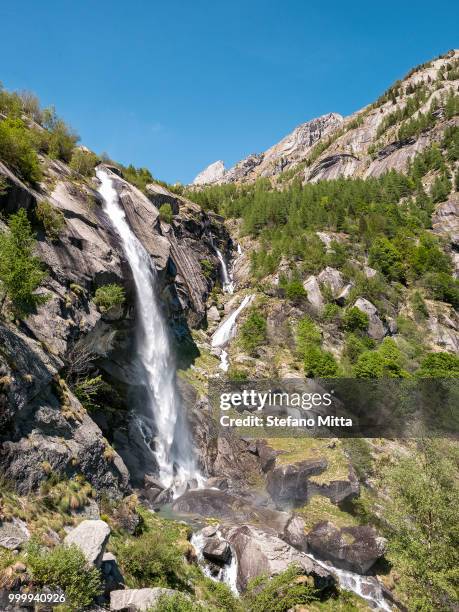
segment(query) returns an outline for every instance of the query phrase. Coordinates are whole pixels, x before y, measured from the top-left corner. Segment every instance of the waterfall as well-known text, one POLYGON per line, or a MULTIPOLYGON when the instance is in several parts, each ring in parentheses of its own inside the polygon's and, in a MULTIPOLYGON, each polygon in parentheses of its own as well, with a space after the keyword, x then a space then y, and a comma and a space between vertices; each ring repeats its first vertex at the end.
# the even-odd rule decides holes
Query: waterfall
POLYGON ((228 270, 227 266, 222 254, 218 248, 216 248, 216 252, 220 263, 222 272, 223 290, 226 293, 233 294, 234 290, 234 285, 231 274, 228 270))
MULTIPOLYGON (((195 533, 191 536, 190 542, 195 549, 198 561, 203 571, 204 575, 215 581, 225 583, 230 588, 234 595, 238 596, 239 592, 237 586, 237 560, 236 555, 231 548, 231 553, 232 551, 230 562, 223 565, 216 576, 212 574, 202 552, 205 545, 206 537, 200 532, 195 533)), ((223 540, 222 533, 218 530, 215 535, 223 540)))
POLYGON ((106 170, 99 168, 96 174, 101 183, 99 190, 104 202, 104 210, 118 234, 133 275, 136 293, 136 336, 140 383, 145 388, 146 398, 146 411, 154 422, 156 427, 156 436, 154 442, 154 452, 159 471, 159 479, 167 487, 184 485, 187 481, 198 476, 194 461, 192 445, 183 417, 180 413, 180 405, 175 383, 175 370, 166 326, 157 297, 157 275, 149 255, 128 224, 124 210, 121 205, 110 175, 106 170))
POLYGON ((236 321, 242 311, 252 300, 254 296, 252 295, 246 295, 244 298, 238 308, 229 315, 217 329, 213 335, 211 343, 213 347, 223 347, 234 337, 236 329, 236 321))
POLYGON ((386 612, 391 612, 392 609, 384 597, 381 586, 375 577, 362 575, 349 571, 334 567, 331 563, 321 561, 311 554, 307 553, 308 557, 326 570, 330 570, 334 573, 341 588, 345 590, 351 591, 371 604, 371 607, 376 610, 386 612))

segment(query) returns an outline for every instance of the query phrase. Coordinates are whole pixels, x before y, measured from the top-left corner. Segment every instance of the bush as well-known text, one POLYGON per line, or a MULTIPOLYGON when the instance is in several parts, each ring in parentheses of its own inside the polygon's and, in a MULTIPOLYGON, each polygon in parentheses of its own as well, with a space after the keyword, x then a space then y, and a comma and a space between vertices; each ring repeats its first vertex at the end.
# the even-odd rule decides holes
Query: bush
POLYGON ((265 318, 255 310, 252 311, 241 326, 241 342, 243 349, 250 353, 254 353, 255 349, 265 342, 267 333, 267 326, 265 318))
POLYGON ((339 370, 338 365, 332 353, 325 351, 318 346, 311 345, 305 350, 304 359, 304 369, 306 377, 319 378, 330 378, 338 376, 339 370))
POLYGON ((161 220, 167 223, 172 223, 173 217, 173 213, 171 205, 169 203, 165 203, 160 206, 159 211, 159 215, 161 220))
POLYGON ((351 332, 360 331, 366 331, 368 327, 369 319, 367 314, 356 307, 351 307, 346 310, 343 319, 343 325, 344 329, 351 332))
POLYGON ((401 253, 399 251, 387 237, 377 237, 369 251, 369 264, 377 269, 385 275, 389 280, 403 280, 404 274, 402 259, 401 253))
POLYGON ((100 572, 95 568, 89 567, 81 550, 75 545, 68 547, 60 545, 49 551, 45 551, 35 544, 31 544, 28 550, 27 559, 27 565, 31 573, 32 579, 38 588, 46 586, 52 589, 60 588, 65 592, 67 603, 71 604, 72 608, 80 610, 91 604, 94 599, 101 591, 100 572))
POLYGON ((302 580, 302 573, 300 569, 293 565, 279 575, 273 577, 263 576, 258 577, 250 581, 247 591, 243 598, 244 608, 246 612, 286 612, 297 607, 301 607, 317 599, 316 592, 314 588, 310 586, 306 579, 302 580))
MULTIPOLYGON (((39 295, 34 293, 46 276, 39 259, 32 254, 36 243, 34 234, 24 209, 20 209, 17 213, 10 216, 8 223, 9 230, 0 234, 0 286, 4 292, 3 300, 8 296, 12 303, 14 312, 19 316, 26 314, 47 300, 47 296, 39 295)), ((0 304, 0 311, 3 304, 2 300, 0 304)))
POLYGON ((201 268, 203 274, 207 279, 211 278, 214 271, 214 266, 212 262, 210 260, 206 259, 202 259, 200 262, 201 268))
POLYGON ((53 241, 56 241, 59 237, 65 225, 64 215, 60 210, 54 207, 46 200, 38 202, 35 209, 35 214, 37 218, 42 224, 48 237, 53 241))
POLYGON ((391 338, 386 338, 377 350, 370 351, 366 351, 359 356, 354 367, 354 375, 358 378, 383 378, 381 377, 396 378, 403 377, 407 375, 402 368, 402 356, 395 342, 391 338))
POLYGON ((444 352, 440 352, 438 353, 431 353, 425 357, 416 373, 417 377, 428 378, 438 377, 441 378, 459 378, 459 356, 444 352))
POLYGON ((41 141, 40 145, 43 151, 49 154, 51 158, 60 159, 65 162, 70 162, 75 146, 80 137, 61 119, 57 116, 55 111, 52 107, 43 111, 43 124, 46 130, 38 135, 41 141))
POLYGON ((285 294, 288 299, 294 301, 304 298, 307 294, 300 280, 290 280, 285 286, 285 294))
POLYGON ((411 304, 415 318, 425 319, 428 318, 429 314, 426 304, 420 292, 416 291, 413 295, 411 299, 411 304))
POLYGON ((76 172, 84 176, 91 176, 94 172, 94 168, 99 162, 98 156, 91 152, 85 150, 81 148, 77 148, 73 150, 69 166, 76 172))
POLYGON ((424 285, 434 299, 440 300, 452 304, 455 308, 459 308, 459 281, 443 271, 438 273, 430 273, 425 276, 424 281, 424 285))
POLYGON ((341 315, 341 308, 337 304, 329 303, 325 305, 322 315, 322 318, 324 321, 339 322, 341 315))
POLYGON ((298 352, 301 356, 304 356, 307 349, 312 345, 320 345, 322 337, 321 331, 309 317, 305 316, 298 322, 296 343, 298 352))
POLYGON ((25 181, 34 184, 39 182, 42 175, 38 157, 34 147, 33 139, 31 133, 26 127, 21 119, 8 118, 0 122, 0 160, 4 162, 12 171, 25 181))
POLYGON ((125 300, 125 293, 123 287, 117 284, 109 284, 98 288, 95 293, 94 302, 99 308, 101 312, 106 312, 118 305, 122 305, 125 300))
POLYGON ((167 526, 162 529, 159 527, 148 529, 137 538, 127 538, 115 543, 116 555, 119 560, 120 566, 129 588, 140 588, 157 586, 162 587, 181 588, 189 591, 188 576, 188 568, 184 560, 183 551, 177 545, 177 534, 172 530, 167 529, 167 526))
POLYGON ((368 350, 374 348, 375 343, 372 339, 351 333, 348 333, 346 336, 344 348, 343 355, 348 358, 351 364, 355 363, 358 359, 359 355, 368 350))
POLYGON ((194 601, 187 595, 180 593, 176 593, 169 596, 163 594, 153 608, 149 608, 148 612, 208 612, 208 608, 194 601))

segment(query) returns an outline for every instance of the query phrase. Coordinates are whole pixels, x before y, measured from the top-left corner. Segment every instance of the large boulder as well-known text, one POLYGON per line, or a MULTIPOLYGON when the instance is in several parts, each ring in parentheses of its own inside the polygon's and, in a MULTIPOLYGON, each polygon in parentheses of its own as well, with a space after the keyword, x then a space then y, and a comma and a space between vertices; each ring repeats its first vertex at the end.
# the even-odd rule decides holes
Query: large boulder
POLYGON ((100 567, 108 540, 110 533, 110 528, 106 522, 102 520, 84 520, 65 537, 64 544, 68 546, 75 545, 82 551, 88 562, 96 567, 100 567))
POLYGON ((331 522, 324 521, 315 525, 313 529, 306 535, 310 551, 322 559, 327 560, 337 567, 362 574, 366 573, 384 553, 386 549, 386 540, 378 535, 372 527, 366 526, 346 527, 339 529, 331 522))
POLYGON ((339 295, 345 284, 343 277, 340 271, 334 268, 328 266, 318 275, 317 279, 319 283, 327 286, 332 293, 333 297, 337 297, 339 295))
POLYGON ((354 306, 364 313, 367 314, 369 322, 368 325, 368 334, 370 338, 377 340, 381 340, 385 336, 386 332, 385 328, 380 318, 379 319, 377 308, 368 300, 364 298, 358 298, 355 303, 354 306))
POLYGON ((221 533, 230 544, 233 551, 237 558, 237 585, 239 590, 245 590, 249 581, 253 578, 265 574, 270 577, 279 574, 287 569, 292 564, 298 565, 305 574, 312 577, 317 588, 322 589, 335 584, 332 572, 325 569, 305 554, 279 538, 273 530, 246 525, 223 528, 221 533))
POLYGON ((210 561, 219 564, 224 564, 228 562, 231 557, 231 549, 228 543, 224 540, 216 536, 212 536, 207 538, 204 546, 202 552, 204 557, 210 561))
POLYGON ((30 534, 26 524, 19 519, 13 518, 12 521, 6 521, 0 524, 0 547, 10 550, 17 550, 30 539, 30 534))
POLYGON ((112 591, 110 594, 110 611, 125 612, 130 612, 145 611, 153 608, 161 597, 165 595, 171 596, 178 592, 176 590, 165 588, 156 587, 154 588, 130 589, 112 591))
POLYGON ((324 300, 321 292, 319 283, 316 276, 312 275, 304 281, 303 286, 307 294, 307 298, 310 303, 318 312, 322 311, 324 304, 324 300))
POLYGON ((302 505, 309 499, 310 493, 308 489, 310 477, 316 475, 320 474, 326 470, 328 465, 326 459, 321 458, 319 459, 308 459, 300 462, 278 466, 269 472, 267 478, 267 489, 274 501, 279 505, 302 505))

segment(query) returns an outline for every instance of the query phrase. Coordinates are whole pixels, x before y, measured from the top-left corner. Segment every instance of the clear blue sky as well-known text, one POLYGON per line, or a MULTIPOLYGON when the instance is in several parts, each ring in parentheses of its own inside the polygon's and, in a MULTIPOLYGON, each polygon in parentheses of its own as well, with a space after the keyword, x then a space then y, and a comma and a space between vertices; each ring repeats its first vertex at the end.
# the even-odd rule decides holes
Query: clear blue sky
POLYGON ((155 176, 171 182, 189 182, 205 165, 222 158, 228 166, 251 152, 263 151, 303 121, 333 110, 347 115, 375 99, 388 85, 415 65, 457 46, 458 3, 439 0, 364 2, 310 2, 299 0, 161 0, 109 0, 25 0, 14 2, 1 2, 0 79, 8 89, 28 89, 37 93, 45 105, 54 104, 61 115, 80 132, 82 142, 97 152, 107 151, 115 160, 149 167, 155 176))

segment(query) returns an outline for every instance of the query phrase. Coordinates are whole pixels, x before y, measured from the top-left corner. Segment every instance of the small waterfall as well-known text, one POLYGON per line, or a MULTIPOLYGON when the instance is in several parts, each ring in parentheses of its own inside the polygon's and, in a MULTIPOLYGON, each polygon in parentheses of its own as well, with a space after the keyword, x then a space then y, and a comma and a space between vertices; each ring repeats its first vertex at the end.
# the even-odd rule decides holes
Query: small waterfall
POLYGON ((242 252, 242 248, 240 244, 238 242, 237 247, 237 251, 238 255, 241 255, 243 251, 242 252))
POLYGON ((159 478, 166 487, 183 485, 190 479, 199 477, 195 465, 191 441, 180 410, 179 400, 175 385, 175 370, 167 330, 156 295, 157 276, 149 255, 128 224, 124 210, 121 205, 110 174, 100 167, 95 173, 101 182, 99 191, 104 201, 104 210, 119 235, 134 278, 137 305, 136 330, 138 360, 140 364, 140 381, 146 392, 146 412, 156 425, 155 456, 159 469, 159 478))
POLYGON ((238 308, 229 315, 216 330, 212 337, 211 343, 213 347, 223 347, 235 336, 237 318, 245 307, 250 304, 254 296, 252 295, 246 295, 244 298, 238 308))
POLYGON ((225 372, 227 372, 229 368, 228 353, 223 349, 221 350, 220 359, 220 363, 219 367, 225 372))
POLYGON ((381 586, 376 578, 362 575, 349 571, 334 567, 331 563, 321 561, 311 554, 307 552, 307 556, 316 563, 325 569, 331 571, 335 574, 341 588, 345 590, 351 591, 369 603, 374 610, 389 612, 393 610, 384 597, 381 586))
MULTIPOLYGON (((212 574, 202 552, 205 545, 206 538, 200 531, 192 535, 190 542, 196 551, 198 561, 205 575, 215 581, 225 583, 230 588, 234 595, 238 596, 239 592, 237 588, 237 559, 232 549, 232 552, 230 562, 222 567, 216 576, 212 574)), ((217 530, 216 536, 223 539, 221 532, 217 530)))
POLYGON ((228 270, 227 266, 222 254, 218 248, 216 248, 216 252, 221 266, 222 275, 223 291, 229 294, 233 294, 234 290, 234 285, 231 274, 228 270))

